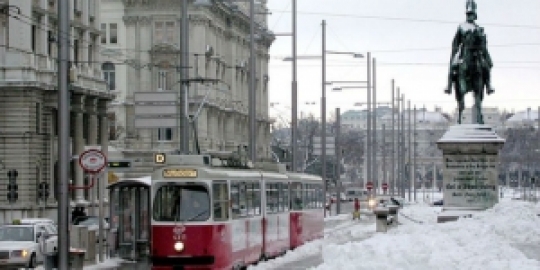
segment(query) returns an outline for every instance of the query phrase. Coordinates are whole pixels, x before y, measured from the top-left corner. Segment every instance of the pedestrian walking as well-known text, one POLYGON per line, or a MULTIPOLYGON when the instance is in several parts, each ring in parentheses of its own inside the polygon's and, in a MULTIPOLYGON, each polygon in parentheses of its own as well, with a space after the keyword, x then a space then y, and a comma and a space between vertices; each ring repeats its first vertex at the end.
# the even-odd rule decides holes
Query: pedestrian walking
POLYGON ((354 201, 354 205, 353 220, 361 218, 360 217, 360 203, 358 198, 355 198, 354 201))

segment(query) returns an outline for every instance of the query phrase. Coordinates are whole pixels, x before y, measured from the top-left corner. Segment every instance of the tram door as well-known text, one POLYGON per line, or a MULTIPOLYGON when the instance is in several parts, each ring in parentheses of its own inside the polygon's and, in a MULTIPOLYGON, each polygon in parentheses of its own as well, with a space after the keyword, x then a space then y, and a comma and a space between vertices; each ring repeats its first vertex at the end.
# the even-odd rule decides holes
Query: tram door
POLYGON ((124 185, 111 189, 111 198, 115 201, 110 205, 112 206, 111 213, 114 228, 117 228, 117 243, 116 247, 119 257, 130 260, 143 260, 149 255, 149 241, 150 237, 149 218, 150 188, 139 185, 135 186, 124 185))

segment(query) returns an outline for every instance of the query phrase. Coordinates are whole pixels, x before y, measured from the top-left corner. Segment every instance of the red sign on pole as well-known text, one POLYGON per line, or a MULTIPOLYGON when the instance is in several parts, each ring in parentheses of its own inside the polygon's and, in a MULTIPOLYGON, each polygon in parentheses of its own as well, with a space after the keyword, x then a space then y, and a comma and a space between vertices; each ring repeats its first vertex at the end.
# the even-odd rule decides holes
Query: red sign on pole
POLYGON ((373 189, 373 182, 370 181, 366 183, 366 188, 369 190, 373 189))
POLYGON ((387 183, 383 183, 382 185, 382 189, 386 190, 387 188, 388 190, 388 184, 387 183))

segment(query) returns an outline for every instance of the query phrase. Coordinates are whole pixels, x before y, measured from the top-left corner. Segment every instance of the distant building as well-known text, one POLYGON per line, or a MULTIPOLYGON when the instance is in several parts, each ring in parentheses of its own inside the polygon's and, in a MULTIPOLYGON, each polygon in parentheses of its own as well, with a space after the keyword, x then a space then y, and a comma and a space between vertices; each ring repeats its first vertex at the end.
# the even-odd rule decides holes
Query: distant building
MULTIPOLYGON (((134 97, 136 92, 174 91, 180 93, 179 71, 186 67, 180 67, 180 45, 181 1, 159 0, 135 0, 131 1, 110 0, 102 2, 103 19, 101 27, 107 38, 102 39, 102 43, 110 57, 105 58, 103 68, 115 76, 106 76, 110 84, 120 91, 110 118, 115 122, 114 144, 127 158, 143 159, 158 149, 163 151, 178 149, 180 137, 178 128, 135 128, 134 97)), ((189 78, 219 79, 219 83, 190 83, 188 112, 193 115, 201 108, 196 124, 201 151, 235 151, 240 146, 248 146, 248 131, 249 63, 249 2, 212 1, 213 8, 192 6, 193 1, 189 1, 189 78)), ((269 49, 275 37, 267 28, 266 21, 267 15, 256 15, 256 74, 256 110, 257 154, 259 158, 271 158, 268 88, 270 78, 268 73, 269 49)), ((135 173, 147 174, 150 169, 147 164, 136 164, 135 173)), ((256 14, 266 14, 266 1, 260 1, 256 6, 256 14)), ((190 131, 190 149, 194 151, 193 131, 190 131)))

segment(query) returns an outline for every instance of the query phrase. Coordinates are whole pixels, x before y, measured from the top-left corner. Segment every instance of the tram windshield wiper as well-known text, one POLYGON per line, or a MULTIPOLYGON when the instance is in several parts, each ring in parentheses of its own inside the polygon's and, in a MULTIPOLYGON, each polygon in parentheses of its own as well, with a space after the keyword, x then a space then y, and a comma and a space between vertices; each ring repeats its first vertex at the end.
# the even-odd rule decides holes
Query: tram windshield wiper
POLYGON ((206 209, 200 212, 196 215, 186 220, 183 221, 186 222, 192 221, 197 218, 208 212, 208 209, 206 209))

